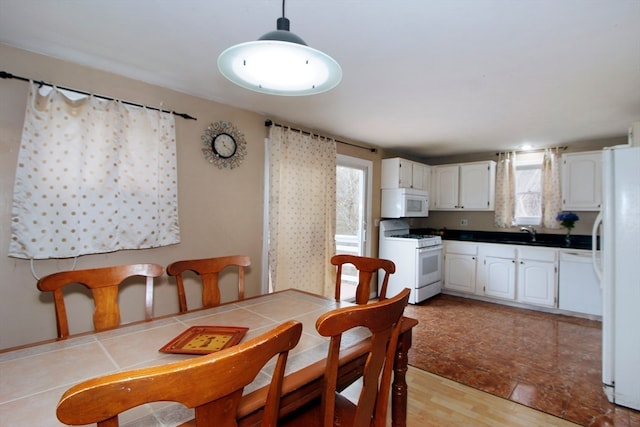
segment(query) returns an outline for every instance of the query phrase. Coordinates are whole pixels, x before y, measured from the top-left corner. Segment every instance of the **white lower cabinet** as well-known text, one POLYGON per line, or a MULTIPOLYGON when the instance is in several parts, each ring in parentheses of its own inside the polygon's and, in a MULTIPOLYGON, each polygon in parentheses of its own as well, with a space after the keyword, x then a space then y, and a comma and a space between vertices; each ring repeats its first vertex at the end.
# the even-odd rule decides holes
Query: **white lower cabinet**
POLYGON ((518 280, 517 301, 524 303, 533 304, 549 307, 557 307, 557 250, 552 249, 530 248, 518 248, 518 280))
POLYGON ((554 248, 526 247, 510 245, 483 243, 476 244, 445 241, 444 272, 444 280, 443 289, 497 299, 514 301, 525 304, 557 308, 558 280, 558 250, 554 248))
POLYGON ((443 288, 455 291, 470 293, 474 293, 476 289, 476 272, 478 245, 474 244, 458 243, 446 243, 445 248, 444 263, 445 267, 443 288))
POLYGON ((479 251, 478 280, 477 293, 481 293, 486 296, 511 300, 515 300, 516 286, 516 251, 515 247, 503 245, 482 245, 479 251))

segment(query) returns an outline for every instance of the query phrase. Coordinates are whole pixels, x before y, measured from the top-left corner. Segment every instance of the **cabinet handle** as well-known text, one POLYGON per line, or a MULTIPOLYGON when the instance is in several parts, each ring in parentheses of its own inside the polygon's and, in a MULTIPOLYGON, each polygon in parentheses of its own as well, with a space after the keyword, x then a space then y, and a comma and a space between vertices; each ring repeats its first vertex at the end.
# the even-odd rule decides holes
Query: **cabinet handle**
POLYGON ((524 261, 520 261, 520 264, 524 264, 524 261))

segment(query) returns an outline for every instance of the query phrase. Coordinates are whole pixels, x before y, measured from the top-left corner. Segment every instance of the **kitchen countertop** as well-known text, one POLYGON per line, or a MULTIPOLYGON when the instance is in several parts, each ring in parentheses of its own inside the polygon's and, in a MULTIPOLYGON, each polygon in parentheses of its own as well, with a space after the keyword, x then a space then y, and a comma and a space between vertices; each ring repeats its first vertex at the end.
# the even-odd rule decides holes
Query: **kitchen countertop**
MULTIPOLYGON (((505 232, 462 230, 452 230, 446 229, 442 236, 443 240, 451 240, 472 242, 505 244, 559 248, 592 250, 592 239, 590 235, 571 235, 571 243, 567 246, 564 234, 549 234, 537 233, 535 242, 527 232, 505 232)), ((422 234, 428 234, 433 229, 411 229, 411 233, 422 234)), ((600 245, 598 240, 598 249, 600 245)))

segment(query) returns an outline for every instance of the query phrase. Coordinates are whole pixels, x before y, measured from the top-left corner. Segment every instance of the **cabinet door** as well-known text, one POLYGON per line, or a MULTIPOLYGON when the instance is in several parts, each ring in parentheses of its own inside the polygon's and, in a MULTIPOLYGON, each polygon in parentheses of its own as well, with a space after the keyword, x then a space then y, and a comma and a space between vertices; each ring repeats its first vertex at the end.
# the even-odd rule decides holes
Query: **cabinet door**
POLYGON ((454 209, 458 208, 459 171, 458 165, 454 165, 450 166, 437 166, 433 168, 433 181, 434 193, 431 198, 433 201, 433 209, 454 209))
POLYGON ((412 162, 412 188, 416 189, 425 190, 429 191, 430 174, 430 170, 429 166, 420 163, 412 162))
POLYGON ((413 178, 413 171, 412 162, 408 160, 404 159, 399 159, 399 186, 402 188, 412 188, 413 178))
MULTIPOLYGON (((425 164, 421 164, 421 165, 423 172, 423 190, 425 190, 429 192, 431 191, 431 166, 425 164)), ((431 194, 428 196, 431 197, 431 194)))
POLYGON ((601 187, 602 173, 602 163, 601 152, 587 152, 583 153, 570 153, 563 156, 561 176, 562 178, 562 198, 563 210, 599 210, 601 205, 602 191, 601 187))
POLYGON ((515 259, 502 258, 490 256, 486 256, 483 261, 483 284, 484 294, 488 296, 513 300, 515 299, 516 277, 516 263, 515 259))
POLYGON ((411 161, 407 159, 399 158, 382 159, 381 174, 381 188, 412 188, 424 190, 429 190, 430 178, 430 167, 427 165, 411 161))
POLYGON ((474 293, 476 281, 476 263, 477 257, 472 255, 447 253, 445 257, 445 275, 444 288, 461 292, 474 293))
POLYGON ((390 158, 388 159, 383 159, 381 165, 381 188, 411 188, 412 180, 412 162, 408 160, 400 158, 390 158))
POLYGON ((493 208, 493 195, 494 191, 493 181, 493 177, 491 173, 491 164, 488 162, 482 163, 464 164, 460 166, 460 184, 459 207, 463 209, 484 210, 493 208))
POLYGON ((517 300, 520 302, 552 307, 556 307, 556 274, 555 263, 529 260, 520 260, 518 267, 518 293, 517 300))

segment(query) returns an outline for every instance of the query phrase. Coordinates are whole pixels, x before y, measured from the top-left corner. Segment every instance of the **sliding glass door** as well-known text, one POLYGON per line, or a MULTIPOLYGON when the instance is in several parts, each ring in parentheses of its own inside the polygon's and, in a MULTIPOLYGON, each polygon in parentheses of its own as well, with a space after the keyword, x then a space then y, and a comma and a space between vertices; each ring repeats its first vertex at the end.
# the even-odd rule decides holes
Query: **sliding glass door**
MULTIPOLYGON (((371 245, 369 238, 371 231, 372 162, 367 160, 342 155, 338 155, 336 171, 336 254, 349 254, 361 256, 371 256, 371 245)), ((350 266, 346 266, 343 271, 341 297, 345 300, 352 300, 355 295, 355 287, 357 283, 357 271, 350 266)))

